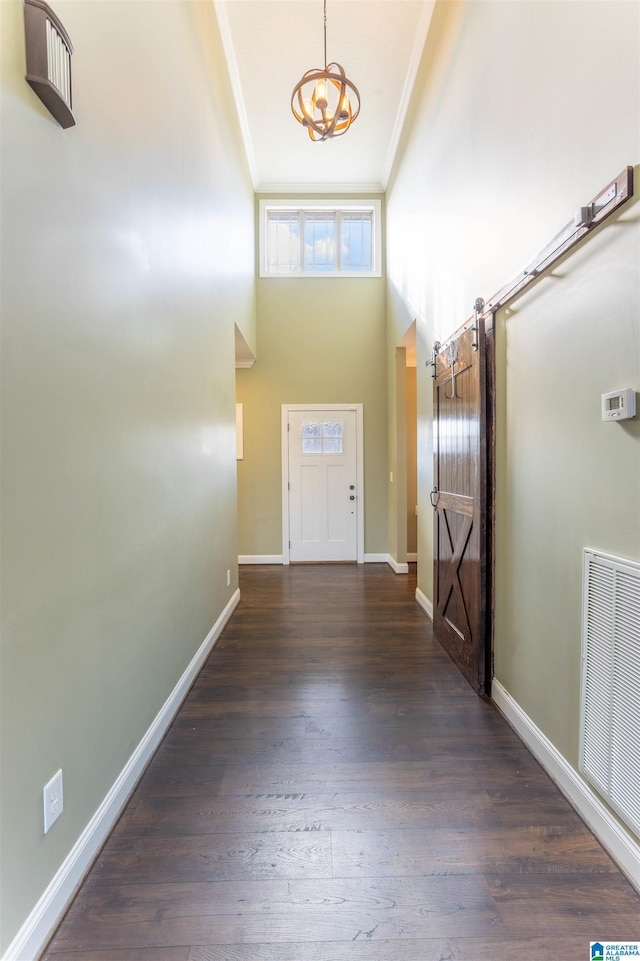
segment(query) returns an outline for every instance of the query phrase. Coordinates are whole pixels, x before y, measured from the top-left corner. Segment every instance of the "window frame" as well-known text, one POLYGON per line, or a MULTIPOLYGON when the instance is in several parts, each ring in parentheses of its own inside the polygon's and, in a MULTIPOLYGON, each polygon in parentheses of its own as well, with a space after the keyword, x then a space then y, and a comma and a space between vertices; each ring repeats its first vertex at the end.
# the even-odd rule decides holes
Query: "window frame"
POLYGON ((320 278, 328 279, 347 278, 378 278, 382 276, 382 254, 381 201, 377 199, 360 201, 352 200, 344 202, 333 199, 321 200, 272 200, 264 199, 259 201, 259 276, 270 279, 283 278, 291 279, 320 278), (304 214, 309 213, 325 213, 334 212, 336 221, 336 237, 341 237, 341 218, 343 214, 356 213, 371 213, 372 219, 372 270, 304 270, 304 214), (269 271, 268 266, 268 231, 269 215, 271 211, 283 213, 298 213, 300 222, 299 239, 299 269, 295 271, 269 271))

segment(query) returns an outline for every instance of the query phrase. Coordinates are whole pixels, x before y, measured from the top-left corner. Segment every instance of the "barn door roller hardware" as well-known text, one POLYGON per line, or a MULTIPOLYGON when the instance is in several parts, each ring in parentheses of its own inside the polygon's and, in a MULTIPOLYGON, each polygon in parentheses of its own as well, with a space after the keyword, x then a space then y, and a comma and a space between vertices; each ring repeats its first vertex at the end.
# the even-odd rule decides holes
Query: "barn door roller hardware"
MULTIPOLYGON (((577 209, 572 220, 531 260, 529 264, 487 301, 480 297, 476 299, 472 316, 459 329, 473 329, 472 349, 479 350, 479 323, 481 319, 488 319, 522 293, 546 271, 618 210, 634 195, 634 168, 628 165, 587 204, 577 209)), ((436 359, 443 345, 437 340, 432 350, 431 359, 424 364, 433 368, 431 377, 436 378, 436 359)))
POLYGON ((543 248, 535 256, 526 267, 484 304, 481 310, 481 315, 490 315, 505 306, 528 287, 545 271, 554 265, 559 259, 593 231, 631 198, 634 190, 633 175, 634 171, 632 166, 627 166, 587 204, 578 208, 570 222, 543 248))
POLYGON ((436 377, 436 359, 440 351, 441 347, 440 341, 435 341, 433 348, 432 347, 431 360, 426 362, 426 366, 432 366, 433 369, 432 374, 434 381, 436 377))

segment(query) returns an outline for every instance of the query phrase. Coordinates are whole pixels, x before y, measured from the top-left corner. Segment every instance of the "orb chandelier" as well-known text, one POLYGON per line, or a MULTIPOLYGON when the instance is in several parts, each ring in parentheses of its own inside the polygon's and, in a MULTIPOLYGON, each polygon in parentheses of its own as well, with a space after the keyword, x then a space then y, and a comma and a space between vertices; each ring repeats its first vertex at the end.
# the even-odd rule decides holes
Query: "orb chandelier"
POLYGON ((355 120, 360 112, 360 95, 355 85, 348 79, 342 66, 336 62, 327 64, 326 43, 327 20, 326 11, 326 0, 324 0, 324 69, 312 69, 306 72, 293 90, 291 101, 291 108, 295 117, 308 131, 310 137, 314 142, 323 141, 343 135, 355 120))

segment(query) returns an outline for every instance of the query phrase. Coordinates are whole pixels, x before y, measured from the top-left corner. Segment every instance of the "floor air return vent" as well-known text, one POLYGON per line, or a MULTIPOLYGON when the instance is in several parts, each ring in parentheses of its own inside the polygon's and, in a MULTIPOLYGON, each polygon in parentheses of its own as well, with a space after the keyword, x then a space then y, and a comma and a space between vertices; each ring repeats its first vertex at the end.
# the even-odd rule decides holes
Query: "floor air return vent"
POLYGON ((582 709, 580 770, 636 834, 640 835, 640 563, 584 550, 582 684, 582 709))

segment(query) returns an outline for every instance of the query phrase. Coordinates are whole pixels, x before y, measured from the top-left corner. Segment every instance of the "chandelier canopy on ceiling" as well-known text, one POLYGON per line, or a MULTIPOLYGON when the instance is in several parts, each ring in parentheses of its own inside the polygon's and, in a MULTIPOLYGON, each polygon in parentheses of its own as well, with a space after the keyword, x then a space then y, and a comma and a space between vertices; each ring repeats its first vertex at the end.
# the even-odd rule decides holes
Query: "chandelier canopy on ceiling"
POLYGON ((356 86, 348 79, 342 66, 335 62, 327 64, 326 45, 327 18, 326 13, 326 0, 324 0, 324 69, 312 69, 306 72, 293 90, 291 101, 291 109, 296 119, 308 130, 310 138, 314 141, 323 141, 343 135, 349 128, 360 112, 360 97, 356 86))

